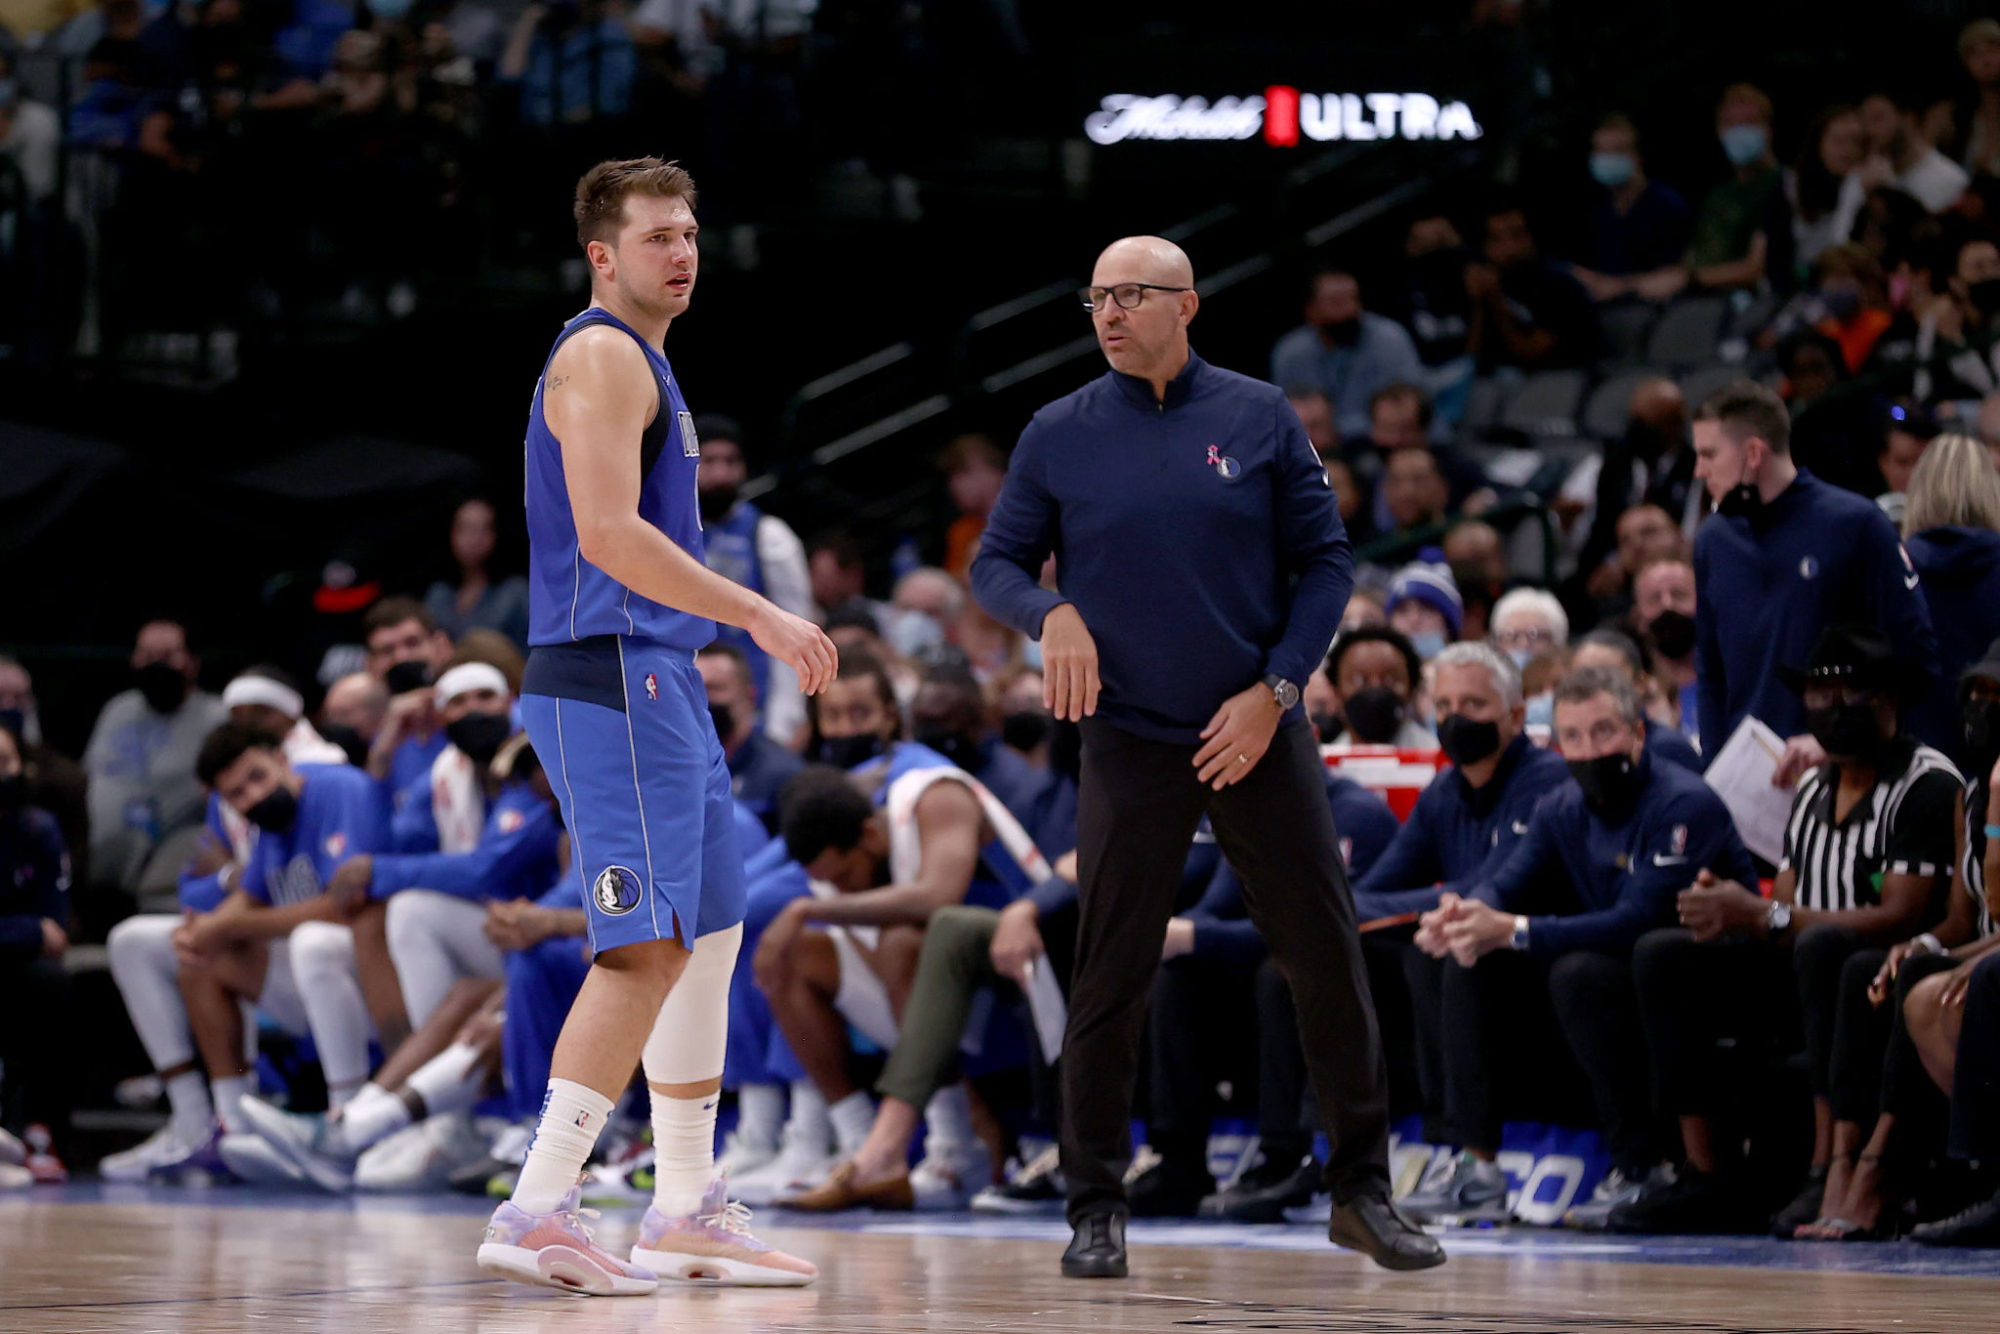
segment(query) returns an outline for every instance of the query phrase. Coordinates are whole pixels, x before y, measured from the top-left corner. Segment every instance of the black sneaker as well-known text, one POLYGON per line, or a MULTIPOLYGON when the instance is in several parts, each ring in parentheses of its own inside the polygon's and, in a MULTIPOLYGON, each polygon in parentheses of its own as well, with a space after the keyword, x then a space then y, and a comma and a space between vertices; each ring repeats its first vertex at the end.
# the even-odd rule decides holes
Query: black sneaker
POLYGON ((1815 1221, 1822 1216, 1825 1190, 1829 1168, 1823 1165, 1813 1167, 1795 1198, 1771 1218, 1771 1233, 1777 1239, 1792 1240, 1797 1228, 1815 1221))
POLYGON ((1315 1157, 1308 1153, 1294 1161, 1264 1159, 1247 1171, 1234 1183, 1201 1201, 1200 1216, 1249 1223, 1277 1223, 1285 1221, 1284 1210, 1309 1205, 1321 1182, 1323 1169, 1315 1157))
POLYGON ((1610 1232, 1660 1234, 1699 1234, 1736 1232, 1755 1225, 1738 1192, 1727 1179, 1683 1166, 1673 1178, 1653 1177, 1634 1199, 1612 1209, 1605 1222, 1610 1232))
POLYGON ((1214 1191, 1214 1180, 1204 1171, 1197 1173, 1160 1159, 1125 1182, 1128 1205, 1133 1217, 1196 1217, 1204 1198, 1214 1191))
POLYGON ((1060 1150, 1056 1145, 1051 1146, 1019 1168, 1006 1184, 987 1187, 972 1198, 969 1207, 974 1212, 1010 1215, 1062 1214, 1066 1192, 1065 1181, 1060 1168, 1060 1150))
POLYGON ((1927 1246, 1980 1248, 2000 1246, 2000 1193, 1945 1218, 1918 1226, 1909 1233, 1911 1239, 1927 1246))

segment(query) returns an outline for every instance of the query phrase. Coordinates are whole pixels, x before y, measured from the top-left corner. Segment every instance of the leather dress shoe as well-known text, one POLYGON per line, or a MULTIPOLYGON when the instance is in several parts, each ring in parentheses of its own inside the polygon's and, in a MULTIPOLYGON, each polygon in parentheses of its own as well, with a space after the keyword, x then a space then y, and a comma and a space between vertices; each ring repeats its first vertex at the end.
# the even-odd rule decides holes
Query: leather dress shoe
POLYGON ((1125 1241, 1126 1218, 1122 1213, 1102 1212, 1085 1215, 1075 1223, 1073 1239, 1061 1259, 1061 1273, 1067 1278, 1123 1278, 1127 1276, 1127 1259, 1125 1241))
POLYGON ((801 1212, 834 1212, 857 1208, 867 1208, 890 1211, 911 1211, 916 1205, 911 1179, 907 1173, 864 1184, 857 1181, 858 1165, 850 1159, 837 1165, 824 1183, 794 1195, 774 1201, 774 1207, 801 1212))
POLYGON ((1440 1243, 1423 1230, 1384 1195, 1364 1194, 1344 1204, 1335 1203, 1329 1224, 1329 1239, 1338 1245, 1361 1252, 1386 1269, 1402 1271, 1426 1269, 1445 1263, 1446 1255, 1440 1243))

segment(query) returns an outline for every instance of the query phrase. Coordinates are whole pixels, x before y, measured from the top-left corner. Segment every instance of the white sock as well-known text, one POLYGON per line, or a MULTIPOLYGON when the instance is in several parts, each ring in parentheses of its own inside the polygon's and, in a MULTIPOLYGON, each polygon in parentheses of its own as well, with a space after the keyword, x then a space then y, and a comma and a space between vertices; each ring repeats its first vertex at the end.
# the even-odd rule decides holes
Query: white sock
POLYGON ((426 1116, 444 1115, 471 1108, 478 1100, 488 1080, 480 1049, 472 1045, 454 1044, 415 1071, 406 1082, 406 1087, 422 1098, 426 1116))
POLYGON ((928 1102, 925 1111, 927 1146, 941 1151, 961 1149, 975 1142, 976 1134, 973 1128, 968 1087, 962 1082, 938 1089, 928 1102))
POLYGON ((364 1085, 346 1105, 337 1121, 340 1134, 347 1148, 356 1153, 376 1143, 411 1123, 411 1114, 403 1100, 378 1084, 371 1082, 364 1085))
POLYGON ((215 1114, 206 1078, 200 1070, 188 1070, 167 1080, 165 1086, 172 1111, 172 1124, 176 1138, 184 1145, 197 1146, 206 1142, 213 1126, 215 1114))
POLYGON ((780 1085, 764 1083, 743 1084, 737 1091, 739 1116, 736 1135, 739 1142, 760 1150, 773 1151, 777 1149, 785 1114, 784 1088, 780 1085))
POLYGON ((836 1153, 843 1158, 853 1157, 865 1141, 872 1127, 875 1111, 874 1105, 867 1093, 858 1090, 831 1106, 828 1113, 834 1132, 836 1153))
POLYGON ((332 922, 312 921, 300 925, 291 934, 289 950, 293 973, 328 1087, 330 1105, 338 1109, 349 1101, 369 1077, 368 1049, 371 1023, 359 982, 352 929, 332 922))
POLYGON ((790 1109, 786 1125, 792 1137, 813 1147, 816 1152, 824 1153, 832 1141, 832 1128, 826 1099, 809 1078, 793 1081, 790 1087, 790 1109))
POLYGON ((249 1075, 211 1079, 210 1085, 217 1114, 226 1130, 236 1134, 247 1130, 248 1126, 241 1113, 241 1100, 253 1091, 253 1078, 249 1075))
POLYGON ((538 1123, 511 1200, 518 1208, 533 1215, 554 1212, 573 1188, 613 1108, 613 1100, 579 1083, 554 1077, 549 1083, 538 1123))
POLYGON ((675 1098, 651 1091, 651 1120, 654 1136, 655 1170, 654 1206, 670 1219, 695 1213, 714 1176, 714 1139, 719 1092, 693 1098, 675 1098))

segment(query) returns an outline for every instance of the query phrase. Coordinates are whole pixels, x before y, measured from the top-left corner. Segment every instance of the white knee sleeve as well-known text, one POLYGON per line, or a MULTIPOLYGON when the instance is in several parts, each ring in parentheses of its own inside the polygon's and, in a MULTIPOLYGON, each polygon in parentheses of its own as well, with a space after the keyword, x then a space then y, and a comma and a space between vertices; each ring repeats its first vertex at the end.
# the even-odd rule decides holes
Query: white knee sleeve
POLYGON ((352 929, 346 926, 320 920, 299 925, 288 938, 291 967, 330 1090, 350 1091, 366 1080, 368 1073, 368 1043, 371 1025, 359 982, 352 929))
POLYGON ((412 1029, 421 1028, 437 1010, 457 981, 467 978, 499 979, 505 970, 502 952, 484 936, 485 907, 480 903, 426 890, 405 890, 389 898, 386 923, 387 941, 412 1029))
POLYGON ((156 1070, 163 1071, 192 1062, 196 1058, 188 1019, 178 984, 178 963, 171 939, 181 920, 177 915, 148 914, 129 918, 114 927, 107 938, 109 966, 139 1037, 156 1070))
POLYGON ((676 1085, 699 1083, 719 1077, 723 1071, 727 1041, 729 988, 743 934, 741 925, 697 938, 688 963, 663 1004, 643 1051, 642 1065, 649 1083, 676 1085))

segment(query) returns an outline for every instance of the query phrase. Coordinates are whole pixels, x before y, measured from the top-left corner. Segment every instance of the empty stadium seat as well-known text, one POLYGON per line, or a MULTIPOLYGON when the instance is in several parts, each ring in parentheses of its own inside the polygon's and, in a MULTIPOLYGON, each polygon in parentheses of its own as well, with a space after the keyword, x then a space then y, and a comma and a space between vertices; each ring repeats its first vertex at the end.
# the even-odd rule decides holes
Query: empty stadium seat
POLYGON ((1656 321, 1658 310, 1653 304, 1635 299, 1626 299, 1600 306, 1597 311, 1600 340, 1600 367, 1606 370, 1617 370, 1641 363, 1644 359, 1649 335, 1656 321))
POLYGON ((1500 418, 1502 428, 1535 436, 1571 436, 1577 432, 1576 419, 1588 381, 1588 374, 1580 369, 1542 372, 1528 376, 1509 398, 1500 418))
POLYGON ((1668 306, 1653 329, 1648 343, 1646 359, 1650 364, 1685 369, 1713 361, 1729 312, 1728 299, 1720 296, 1696 296, 1679 300, 1668 306))
POLYGON ((1640 368, 1622 371, 1601 382, 1590 394, 1580 416, 1579 425, 1585 435, 1601 440, 1610 440, 1623 435, 1627 425, 1629 401, 1637 386, 1657 374, 1654 370, 1640 368))
POLYGON ((1683 375, 1679 382, 1691 412, 1696 408, 1712 393, 1738 379, 1747 378, 1743 368, 1722 363, 1711 363, 1683 375))

